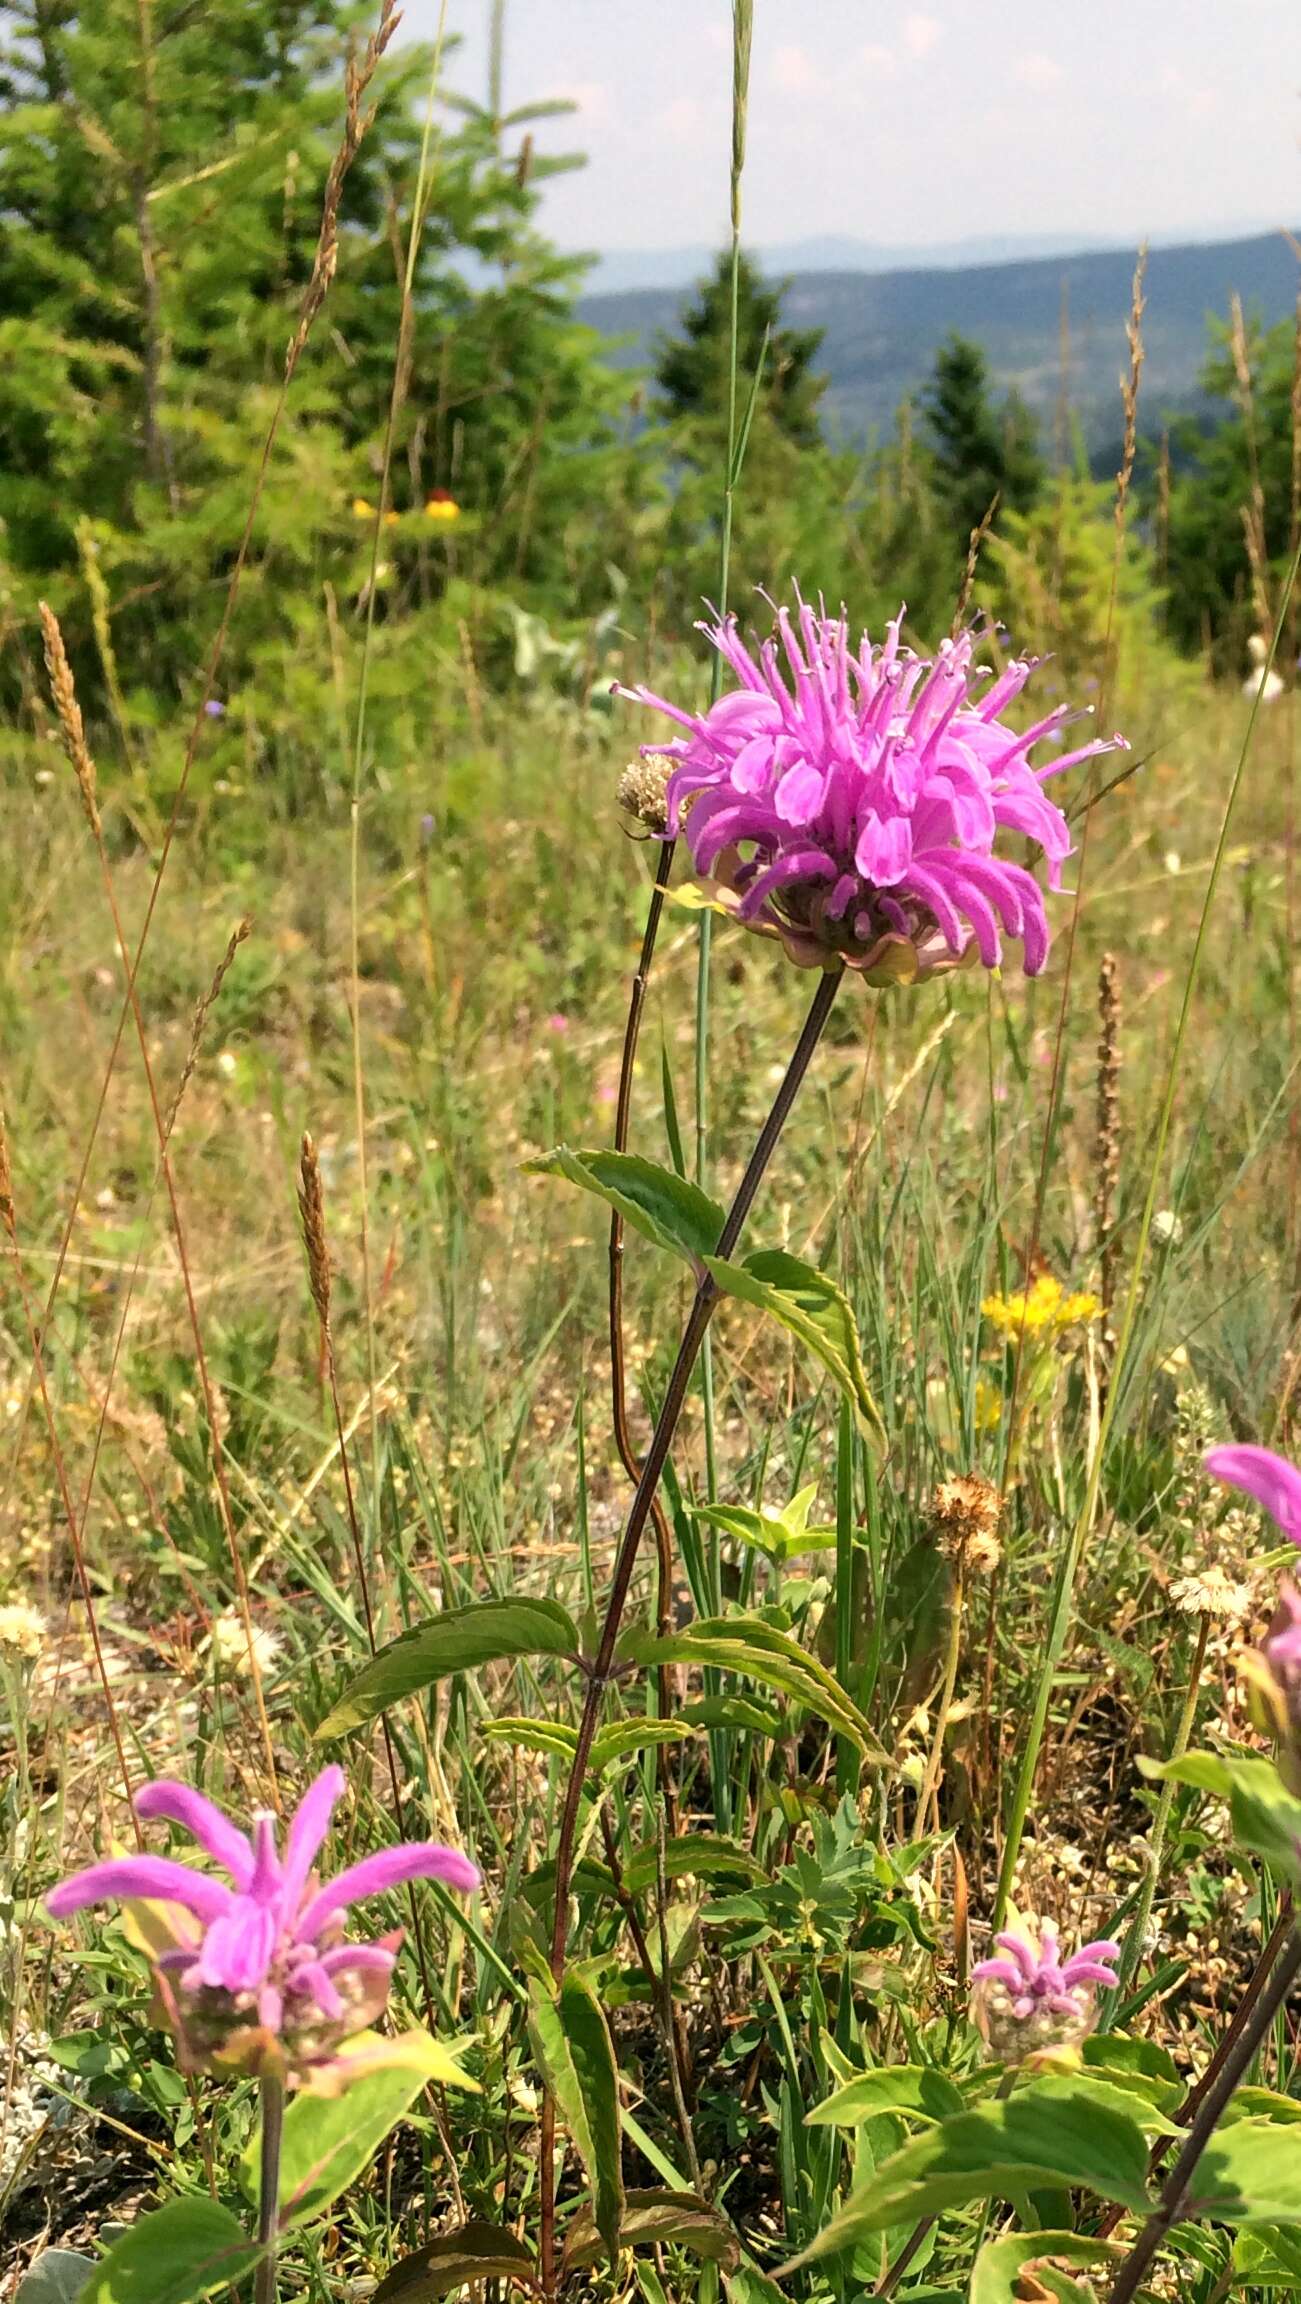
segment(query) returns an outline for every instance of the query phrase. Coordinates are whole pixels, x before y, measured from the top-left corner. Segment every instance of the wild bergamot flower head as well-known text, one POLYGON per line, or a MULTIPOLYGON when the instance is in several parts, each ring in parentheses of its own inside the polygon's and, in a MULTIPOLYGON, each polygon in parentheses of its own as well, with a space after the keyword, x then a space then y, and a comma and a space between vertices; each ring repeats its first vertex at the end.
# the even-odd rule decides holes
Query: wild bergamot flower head
POLYGON ((403 1843, 367 1856, 322 1884, 315 1867, 346 1779, 338 1766, 325 1769, 308 1788, 280 1848, 273 1816, 260 1812, 247 1835, 205 1796, 182 1783, 161 1779, 141 1789, 134 1802, 141 1817, 166 1819, 186 1829, 227 1876, 225 1881, 168 1858, 140 1854, 107 1859, 69 1877, 49 1894, 46 1910, 57 1920, 107 1900, 148 1906, 151 1952, 160 2005, 174 2033, 184 2069, 238 2069, 305 2085, 335 2068, 341 2045, 374 2022, 386 2004, 402 1931, 360 1944, 344 1939, 344 1918, 349 1906, 406 1882, 430 1877, 462 1892, 477 1888, 480 1873, 461 1852, 437 1843, 403 1843))
POLYGON ((1055 1922, 1046 1918, 1038 1922, 1014 1913, 1008 1927, 996 1936, 997 1955, 978 1962, 972 1970, 973 2015, 993 2053, 1009 2064, 1075 2047, 1094 2028, 1097 1988, 1114 1989, 1119 1979, 1112 1964, 1120 1957, 1120 1946, 1113 1940, 1093 1940, 1066 1958, 1062 1956, 1055 1922))
POLYGON ((1096 740, 1035 768, 1028 756, 1069 719, 1064 705, 1021 733, 1003 718, 1032 675, 1032 663, 1016 660, 983 691, 969 631, 942 642, 933 659, 918 656, 901 644, 902 609, 880 644, 852 644, 847 616, 830 617, 802 603, 776 611, 776 633, 751 654, 732 615, 699 626, 739 683, 702 714, 640 688, 624 691, 680 724, 686 734, 652 749, 676 760, 667 790, 669 831, 684 830, 698 876, 711 877, 745 923, 779 937, 801 965, 848 964, 873 982, 908 981, 976 955, 987 968, 1000 965, 1004 934, 1021 939, 1027 973, 1042 969, 1049 943, 1043 895, 1027 867, 994 853, 999 834, 1014 834, 1041 852, 1054 889, 1072 845, 1066 819, 1042 788, 1047 777, 1122 740, 1096 740))

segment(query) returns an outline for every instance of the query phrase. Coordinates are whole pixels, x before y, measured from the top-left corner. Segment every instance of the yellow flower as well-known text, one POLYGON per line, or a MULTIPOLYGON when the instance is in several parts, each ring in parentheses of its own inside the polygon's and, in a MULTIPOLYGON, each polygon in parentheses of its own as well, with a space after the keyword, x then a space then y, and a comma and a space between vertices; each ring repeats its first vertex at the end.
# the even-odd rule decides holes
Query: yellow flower
POLYGON ((352 510, 354 516, 360 519, 369 519, 374 517, 374 507, 363 496, 358 496, 353 499, 352 510))
POLYGON ((1069 1327, 1096 1319, 1102 1310, 1098 1298, 1084 1291, 1066 1292, 1053 1276, 1042 1272, 1029 1287, 1006 1296, 992 1295, 982 1301, 982 1314, 993 1327, 1012 1340, 1024 1335, 1055 1337, 1069 1327))
POLYGON ((1002 1394, 983 1378, 978 1378, 975 1389, 974 1423, 977 1433, 995 1430, 1001 1422, 1003 1410, 1002 1394))
POLYGON ((434 490, 424 504, 424 513, 427 518, 445 523, 455 522, 460 516, 460 507, 446 491, 434 490))

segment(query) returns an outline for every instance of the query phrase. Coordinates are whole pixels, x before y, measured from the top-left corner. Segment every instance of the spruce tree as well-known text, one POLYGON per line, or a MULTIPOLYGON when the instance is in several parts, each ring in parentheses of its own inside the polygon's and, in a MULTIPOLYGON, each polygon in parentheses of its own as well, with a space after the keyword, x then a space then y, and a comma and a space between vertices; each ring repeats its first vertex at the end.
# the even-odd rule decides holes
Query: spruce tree
POLYGON ((1003 511, 1021 513, 1030 510, 1042 486, 1043 470, 1029 413, 1015 394, 1009 394, 1000 405, 991 398, 985 355, 979 346, 954 333, 937 354, 923 409, 938 489, 951 514, 955 547, 965 554, 970 534, 981 523, 996 495, 1003 511))
MULTIPOLYGON (((765 283, 754 264, 742 254, 738 278, 738 390, 743 405, 762 356, 764 362, 759 405, 786 437, 801 447, 812 447, 819 439, 818 409, 827 381, 812 366, 822 343, 822 330, 795 330, 781 321, 782 288, 765 283)), ((670 420, 725 422, 728 404, 732 301, 732 259, 725 251, 681 317, 682 335, 662 342, 658 352, 656 374, 662 413, 670 420)))

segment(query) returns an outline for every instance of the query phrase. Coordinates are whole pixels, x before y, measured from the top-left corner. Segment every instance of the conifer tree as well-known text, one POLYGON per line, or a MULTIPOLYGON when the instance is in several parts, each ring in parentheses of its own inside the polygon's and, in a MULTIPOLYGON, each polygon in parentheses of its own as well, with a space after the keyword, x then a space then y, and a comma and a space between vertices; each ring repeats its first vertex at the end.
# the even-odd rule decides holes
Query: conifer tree
MULTIPOLYGON (((819 439, 818 408, 827 382, 812 366, 822 343, 822 330, 794 330, 781 320, 782 288, 766 284, 754 264, 742 254, 738 278, 738 386, 743 399, 763 357, 760 405, 781 432, 799 447, 813 447, 819 439)), ((669 420, 725 422, 728 403, 732 289, 731 252, 723 253, 681 317, 682 334, 660 344, 656 373, 662 411, 669 420)))

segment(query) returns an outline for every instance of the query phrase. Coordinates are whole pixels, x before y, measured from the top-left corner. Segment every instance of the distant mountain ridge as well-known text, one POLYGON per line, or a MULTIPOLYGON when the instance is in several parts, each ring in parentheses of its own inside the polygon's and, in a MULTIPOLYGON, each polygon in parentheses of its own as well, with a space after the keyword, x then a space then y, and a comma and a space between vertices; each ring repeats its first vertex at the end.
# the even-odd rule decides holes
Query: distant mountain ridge
MULTIPOLYGON (((1132 254, 1143 236, 1153 248, 1224 243, 1268 234, 1269 220, 1243 219, 1212 228, 1100 238, 1096 233, 983 234, 923 245, 875 243, 849 234, 819 234, 788 243, 759 243, 750 251, 769 277, 780 278, 808 271, 878 273, 962 268, 1124 250, 1132 254)), ((604 295, 652 289, 681 289, 701 277, 712 265, 718 250, 705 242, 688 246, 607 250, 589 258, 587 293, 604 295)))
MULTIPOLYGON (((983 344, 998 386, 1017 388, 1045 427, 1050 424, 1061 392, 1060 339, 1064 296, 1068 326, 1070 404, 1092 449, 1115 439, 1120 427, 1118 381, 1127 357, 1124 337, 1134 260, 1130 250, 1093 250, 1016 260, 890 270, 797 270, 790 275, 783 311, 793 326, 824 330, 820 363, 830 379, 824 409, 831 434, 855 439, 890 428, 901 401, 921 387, 945 336, 954 330, 983 344)), ((1268 326, 1292 315, 1301 278, 1295 254, 1281 232, 1228 241, 1152 248, 1147 269, 1143 417, 1149 429, 1166 414, 1195 412, 1203 403, 1198 379, 1208 352, 1210 318, 1227 319, 1231 295, 1240 294, 1246 313, 1268 326)), ((621 365, 648 365, 656 336, 672 332, 691 290, 677 287, 588 294, 580 301, 580 317, 620 344, 613 355, 621 365)))

